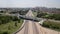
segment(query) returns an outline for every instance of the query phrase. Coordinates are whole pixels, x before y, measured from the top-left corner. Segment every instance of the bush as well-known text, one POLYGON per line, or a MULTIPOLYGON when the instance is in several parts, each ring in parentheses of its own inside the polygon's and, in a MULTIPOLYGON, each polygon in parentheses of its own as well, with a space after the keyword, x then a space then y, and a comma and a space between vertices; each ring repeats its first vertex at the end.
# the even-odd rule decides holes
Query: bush
POLYGON ((18 18, 15 16, 0 16, 0 25, 3 24, 7 23, 11 21, 18 21, 18 18))
POLYGON ((37 17, 42 17, 48 14, 46 13, 39 13, 38 12, 37 17))
POLYGON ((17 17, 15 18, 15 16, 0 16, 0 34, 12 34, 13 32, 17 31, 17 29, 19 29, 21 26, 23 22, 22 22, 23 20, 20 19, 16 19, 17 17), (14 19, 16 19, 15 21, 14 19), (18 22, 20 22, 18 23, 18 22), (14 21, 13 20, 14 20, 14 21))
POLYGON ((17 28, 17 22, 16 20, 15 25, 17 28))
POLYGON ((6 32, 3 32, 3 34, 8 34, 8 31, 4 31, 6 32))
POLYGON ((49 21, 45 21, 42 25, 42 26, 53 29, 58 30, 60 30, 60 23, 53 22, 49 21))
POLYGON ((36 16, 40 18, 44 18, 51 19, 60 20, 60 14, 50 14, 44 13, 40 13, 36 16))

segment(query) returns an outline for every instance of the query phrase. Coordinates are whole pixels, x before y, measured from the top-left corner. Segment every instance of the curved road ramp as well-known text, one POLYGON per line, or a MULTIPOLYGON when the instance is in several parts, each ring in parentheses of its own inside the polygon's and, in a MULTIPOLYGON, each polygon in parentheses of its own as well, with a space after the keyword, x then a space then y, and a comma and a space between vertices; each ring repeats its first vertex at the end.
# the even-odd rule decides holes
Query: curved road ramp
MULTIPOLYGON (((41 26, 40 26, 39 22, 29 21, 31 20, 25 20, 24 26, 21 30, 14 34, 60 34, 60 32, 59 32, 52 30, 45 28, 41 26)), ((26 14, 29 16, 33 16, 32 11, 30 9, 29 12, 26 14)))

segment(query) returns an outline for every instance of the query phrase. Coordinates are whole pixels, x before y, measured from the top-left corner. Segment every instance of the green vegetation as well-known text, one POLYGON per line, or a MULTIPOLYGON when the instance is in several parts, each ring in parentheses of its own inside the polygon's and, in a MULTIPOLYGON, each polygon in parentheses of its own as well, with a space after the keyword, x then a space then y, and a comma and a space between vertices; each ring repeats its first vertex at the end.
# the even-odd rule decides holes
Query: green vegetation
POLYGON ((58 23, 50 21, 45 21, 42 25, 42 26, 52 29, 59 31, 60 31, 60 23, 58 23))
POLYGON ((33 12, 34 16, 36 17, 37 16, 37 12, 33 12))
POLYGON ((45 18, 50 19, 60 20, 60 14, 52 14, 42 13, 38 13, 37 17, 41 18, 45 18))
POLYGON ((48 14, 46 13, 37 13, 37 17, 41 18, 40 17, 42 18, 43 17, 48 14))
POLYGON ((20 15, 24 15, 29 11, 27 10, 20 10, 19 13, 20 15))
POLYGON ((0 25, 3 24, 5 24, 11 21, 17 21, 19 19, 15 16, 4 16, 0 15, 0 25))
POLYGON ((23 20, 21 19, 19 19, 15 16, 0 16, 0 34, 11 34, 19 29, 22 24, 23 20))
POLYGON ((5 13, 5 11, 0 11, 0 13, 5 13))

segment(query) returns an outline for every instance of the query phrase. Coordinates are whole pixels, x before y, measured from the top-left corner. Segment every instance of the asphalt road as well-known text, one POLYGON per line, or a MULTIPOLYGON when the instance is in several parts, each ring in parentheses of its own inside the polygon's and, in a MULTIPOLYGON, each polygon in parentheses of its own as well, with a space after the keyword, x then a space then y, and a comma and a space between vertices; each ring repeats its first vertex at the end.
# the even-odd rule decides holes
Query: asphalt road
POLYGON ((28 34, 28 27, 29 25, 28 20, 25 20, 25 27, 24 34, 28 34))
MULTIPOLYGON (((60 32, 55 31, 47 28, 45 28, 41 26, 40 26, 39 22, 36 22, 28 20, 24 20, 25 24, 23 28, 21 28, 23 29, 16 33, 17 34, 60 34, 60 32)), ((34 15, 33 15, 31 10, 25 15, 27 16, 34 17, 34 15)), ((41 20, 40 22, 42 22, 41 20)))
POLYGON ((23 29, 17 33, 15 34, 39 34, 39 31, 37 26, 35 22, 27 20, 25 20, 25 24, 23 29))
MULTIPOLYGON (((25 24, 22 30, 15 34, 39 34, 38 28, 37 27, 36 22, 27 20, 25 20, 25 24)), ((29 10, 29 11, 26 15, 26 16, 33 17, 34 17, 34 16, 31 10, 29 10)))
POLYGON ((37 26, 35 22, 32 22, 32 27, 33 25, 32 29, 33 27, 33 34, 39 34, 39 32, 37 28, 37 26))

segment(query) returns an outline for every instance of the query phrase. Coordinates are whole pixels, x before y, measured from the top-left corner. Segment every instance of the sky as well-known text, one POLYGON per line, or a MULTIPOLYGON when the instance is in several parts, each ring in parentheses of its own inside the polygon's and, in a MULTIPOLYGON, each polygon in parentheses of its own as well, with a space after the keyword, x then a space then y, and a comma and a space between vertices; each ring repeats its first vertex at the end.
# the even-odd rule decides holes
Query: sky
POLYGON ((38 7, 36 6, 42 7, 55 8, 60 8, 60 0, 0 0, 0 7, 15 7, 19 8, 20 7, 38 7))

